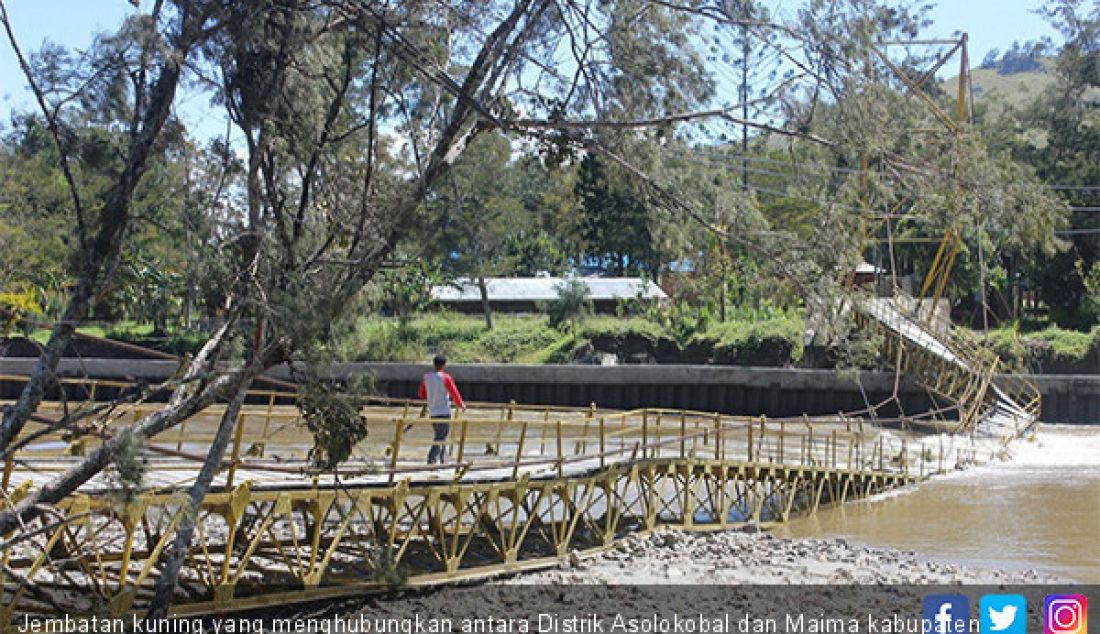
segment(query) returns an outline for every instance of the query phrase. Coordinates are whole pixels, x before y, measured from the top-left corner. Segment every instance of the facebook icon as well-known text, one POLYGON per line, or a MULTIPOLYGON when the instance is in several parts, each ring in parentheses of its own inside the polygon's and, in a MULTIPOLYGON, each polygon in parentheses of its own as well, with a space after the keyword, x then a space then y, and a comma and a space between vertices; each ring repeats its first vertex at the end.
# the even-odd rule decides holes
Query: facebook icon
POLYGON ((967 634, 968 630, 969 612, 967 597, 962 595, 927 595, 923 601, 923 609, 922 630, 928 634, 967 634))

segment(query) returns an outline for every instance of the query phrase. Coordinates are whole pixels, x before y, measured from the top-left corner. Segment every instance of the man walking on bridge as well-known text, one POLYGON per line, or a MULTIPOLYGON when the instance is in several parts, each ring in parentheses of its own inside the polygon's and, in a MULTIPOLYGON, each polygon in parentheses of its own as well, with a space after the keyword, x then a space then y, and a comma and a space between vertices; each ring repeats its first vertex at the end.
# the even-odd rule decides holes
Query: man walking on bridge
POLYGON ((427 410, 432 422, 434 441, 427 458, 428 464, 438 463, 444 464, 446 455, 445 443, 449 434, 452 402, 457 407, 465 411, 465 405, 453 379, 445 370, 447 359, 442 355, 438 355, 433 358, 434 371, 425 373, 419 386, 418 397, 427 401, 427 410))

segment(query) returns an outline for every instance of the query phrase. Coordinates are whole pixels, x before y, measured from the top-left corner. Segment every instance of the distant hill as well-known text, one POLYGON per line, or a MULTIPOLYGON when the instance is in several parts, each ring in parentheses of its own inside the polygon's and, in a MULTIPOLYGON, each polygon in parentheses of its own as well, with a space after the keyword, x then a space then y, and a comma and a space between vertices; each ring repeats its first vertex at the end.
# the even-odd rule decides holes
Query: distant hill
POLYGON ((1056 80, 1052 72, 1054 59, 1047 58, 1040 60, 1043 70, 1033 70, 1004 74, 995 69, 979 68, 971 70, 971 79, 975 99, 987 100, 1002 99, 1012 105, 1022 105, 1034 99, 1052 86, 1056 80))
MULTIPOLYGON (((1054 84, 1055 80, 1053 73, 1054 60, 1050 58, 1040 58, 1035 65, 1029 67, 1035 69, 1006 73, 1001 68, 983 67, 971 69, 971 80, 975 102, 984 102, 993 107, 999 104, 1015 107, 1023 106, 1031 102, 1054 84)), ((956 86, 957 76, 945 80, 944 88, 950 92, 956 86)))

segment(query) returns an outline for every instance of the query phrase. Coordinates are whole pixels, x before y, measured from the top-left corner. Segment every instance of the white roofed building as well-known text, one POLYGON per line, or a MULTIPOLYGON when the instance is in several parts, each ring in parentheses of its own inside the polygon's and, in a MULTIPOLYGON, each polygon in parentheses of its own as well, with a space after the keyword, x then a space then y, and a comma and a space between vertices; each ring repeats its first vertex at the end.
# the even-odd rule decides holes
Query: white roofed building
MULTIPOLYGON (((488 299, 494 311, 517 313, 538 312, 540 303, 552 301, 558 298, 558 290, 568 279, 559 277, 517 277, 513 278, 485 278, 488 299)), ((575 278, 588 286, 594 311, 600 313, 614 313, 618 303, 634 299, 644 302, 663 304, 669 299, 662 289, 651 281, 641 278, 615 278, 581 277, 575 278)), ((482 312, 481 293, 476 280, 463 278, 446 285, 434 286, 431 290, 431 298, 439 304, 460 312, 477 313, 482 312)))

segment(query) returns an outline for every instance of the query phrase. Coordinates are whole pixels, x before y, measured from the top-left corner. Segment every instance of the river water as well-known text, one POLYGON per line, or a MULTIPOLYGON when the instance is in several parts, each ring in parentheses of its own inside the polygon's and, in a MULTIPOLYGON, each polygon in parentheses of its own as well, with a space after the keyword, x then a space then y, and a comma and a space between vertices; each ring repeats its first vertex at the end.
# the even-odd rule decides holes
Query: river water
POLYGON ((1100 584, 1100 426, 1043 425, 1034 442, 1020 441, 1013 445, 1014 456, 1006 462, 939 477, 907 491, 899 491, 834 508, 820 510, 816 516, 796 519, 774 531, 780 537, 841 537, 866 544, 915 551, 936 560, 988 568, 1033 569, 1083 583, 1100 584))

